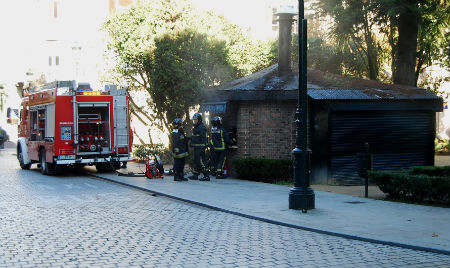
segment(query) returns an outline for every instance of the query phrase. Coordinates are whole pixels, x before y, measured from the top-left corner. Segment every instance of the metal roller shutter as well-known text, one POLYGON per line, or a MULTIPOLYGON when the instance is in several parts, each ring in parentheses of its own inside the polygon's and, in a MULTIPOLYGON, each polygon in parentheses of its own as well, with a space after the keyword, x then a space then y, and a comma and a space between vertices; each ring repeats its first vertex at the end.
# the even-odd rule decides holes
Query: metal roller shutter
POLYGON ((363 180, 357 175, 357 162, 356 153, 364 151, 364 144, 368 141, 373 157, 373 169, 394 169, 407 168, 411 166, 432 164, 432 160, 430 160, 430 146, 433 147, 434 135, 434 130, 433 117, 431 112, 417 111, 409 111, 401 112, 397 111, 367 112, 333 112, 331 116, 330 126, 331 138, 330 142, 331 166, 331 176, 336 182, 346 184, 361 184, 363 180))

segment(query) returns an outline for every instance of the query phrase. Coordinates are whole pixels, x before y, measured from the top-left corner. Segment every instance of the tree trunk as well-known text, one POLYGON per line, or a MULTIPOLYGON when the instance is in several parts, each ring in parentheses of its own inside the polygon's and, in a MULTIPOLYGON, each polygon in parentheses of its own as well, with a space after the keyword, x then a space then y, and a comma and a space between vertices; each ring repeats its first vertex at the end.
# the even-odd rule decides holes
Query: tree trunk
MULTIPOLYGON (((414 86, 416 85, 415 72, 418 29, 418 20, 417 13, 410 9, 413 8, 407 8, 404 12, 400 13, 399 18, 398 35, 398 40, 396 64, 396 70, 394 78, 394 84, 400 84, 414 86)), ((411 0, 407 0, 412 6, 415 1, 417 7, 417 1, 411 0)))
POLYGON ((376 44, 376 42, 373 37, 370 31, 367 31, 365 35, 366 42, 367 48, 367 56, 368 62, 369 78, 372 80, 377 80, 379 72, 378 63, 378 54, 376 44))
POLYGON ((396 76, 396 63, 395 61, 397 53, 397 44, 395 41, 395 33, 396 31, 395 28, 392 17, 390 20, 391 22, 389 26, 389 33, 388 40, 391 47, 391 59, 392 59, 391 63, 392 81, 396 76))

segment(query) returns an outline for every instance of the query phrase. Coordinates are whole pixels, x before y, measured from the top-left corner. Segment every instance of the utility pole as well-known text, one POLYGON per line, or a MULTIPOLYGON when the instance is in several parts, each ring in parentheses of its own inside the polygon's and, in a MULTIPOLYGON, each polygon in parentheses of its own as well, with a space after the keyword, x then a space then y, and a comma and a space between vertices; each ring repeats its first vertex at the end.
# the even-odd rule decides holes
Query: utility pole
POLYGON ((307 20, 304 19, 304 0, 299 0, 298 7, 299 12, 298 23, 299 65, 298 96, 298 107, 296 113, 296 122, 297 126, 296 141, 296 146, 293 150, 294 186, 290 191, 289 198, 289 209, 301 209, 303 213, 306 213, 308 209, 315 209, 315 196, 314 192, 310 187, 310 171, 308 143, 307 122, 308 115, 307 90, 307 20))

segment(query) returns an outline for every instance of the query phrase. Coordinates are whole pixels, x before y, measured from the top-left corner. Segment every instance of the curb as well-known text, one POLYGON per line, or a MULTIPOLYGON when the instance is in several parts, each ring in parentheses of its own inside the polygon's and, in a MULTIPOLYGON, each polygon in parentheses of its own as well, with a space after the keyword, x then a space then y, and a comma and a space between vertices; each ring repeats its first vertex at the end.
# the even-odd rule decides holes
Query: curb
POLYGON ((191 200, 182 198, 175 196, 156 191, 141 187, 107 178, 97 175, 90 173, 87 174, 90 176, 99 179, 111 182, 143 191, 181 201, 203 207, 222 212, 235 215, 246 218, 268 223, 297 229, 307 231, 338 237, 354 240, 397 247, 420 251, 428 252, 445 255, 450 255, 450 251, 447 251, 439 249, 417 246, 394 242, 387 241, 368 238, 345 234, 323 230, 308 227, 286 223, 278 221, 255 216, 250 215, 226 209, 191 200))

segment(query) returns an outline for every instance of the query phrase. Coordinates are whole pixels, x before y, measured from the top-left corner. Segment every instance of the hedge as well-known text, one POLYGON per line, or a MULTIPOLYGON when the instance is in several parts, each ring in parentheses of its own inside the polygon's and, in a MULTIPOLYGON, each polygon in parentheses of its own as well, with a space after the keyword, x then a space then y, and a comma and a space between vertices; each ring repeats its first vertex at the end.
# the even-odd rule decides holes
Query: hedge
POLYGON ((429 202, 437 204, 445 204, 450 205, 450 177, 448 174, 450 167, 413 167, 409 170, 387 171, 369 171, 369 178, 376 182, 381 191, 385 193, 389 199, 410 201, 419 202, 429 202))
POLYGON ((450 179, 450 166, 418 166, 414 167, 411 167, 411 170, 412 174, 422 174, 432 176, 438 176, 449 177, 450 179))
POLYGON ((274 183, 278 181, 292 181, 293 168, 292 159, 271 159, 249 158, 234 158, 232 161, 233 168, 236 170, 237 178, 246 180, 263 182, 274 183))

